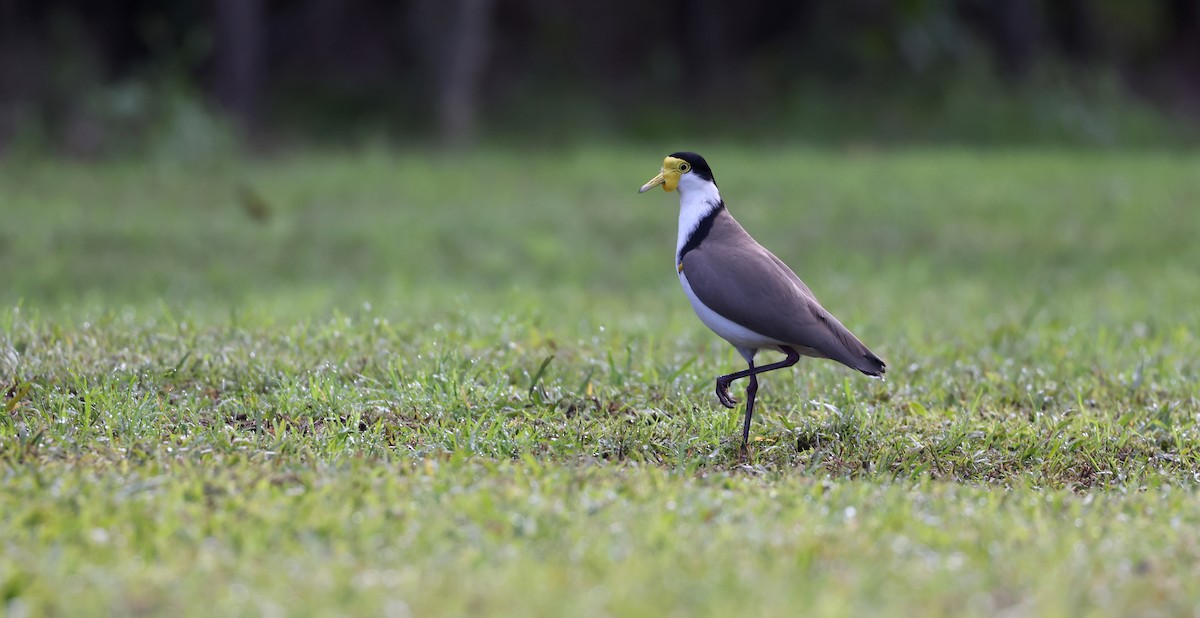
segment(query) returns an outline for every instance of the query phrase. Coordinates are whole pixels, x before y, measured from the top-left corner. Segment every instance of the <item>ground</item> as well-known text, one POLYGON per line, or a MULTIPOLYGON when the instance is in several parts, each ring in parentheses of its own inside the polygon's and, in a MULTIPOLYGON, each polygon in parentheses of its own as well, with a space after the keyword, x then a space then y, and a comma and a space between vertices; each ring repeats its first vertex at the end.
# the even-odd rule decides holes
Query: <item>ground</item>
POLYGON ((1200 157, 1170 152, 811 149, 674 144, 555 151, 483 150, 468 154, 372 150, 248 159, 79 163, 13 160, 0 169, 0 411, 0 600, 9 615, 791 615, 1193 615, 1200 611, 1200 311, 1200 157), (708 157, 731 211, 759 240, 791 265, 832 311, 890 364, 886 381, 870 380, 825 360, 764 376, 748 459, 738 452, 741 413, 716 404, 712 379, 742 366, 738 355, 693 317, 673 270, 676 195, 636 192, 668 152, 693 147, 708 157))

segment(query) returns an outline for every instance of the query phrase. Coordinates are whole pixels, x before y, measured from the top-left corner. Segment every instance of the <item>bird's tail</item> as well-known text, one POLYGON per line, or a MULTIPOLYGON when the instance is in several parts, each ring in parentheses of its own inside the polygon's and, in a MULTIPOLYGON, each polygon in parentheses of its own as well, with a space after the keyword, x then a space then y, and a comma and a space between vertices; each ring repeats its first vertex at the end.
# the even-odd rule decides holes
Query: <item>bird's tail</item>
POLYGON ((851 366, 855 369, 869 376, 880 377, 886 372, 886 363, 864 346, 865 351, 861 356, 859 362, 851 366))

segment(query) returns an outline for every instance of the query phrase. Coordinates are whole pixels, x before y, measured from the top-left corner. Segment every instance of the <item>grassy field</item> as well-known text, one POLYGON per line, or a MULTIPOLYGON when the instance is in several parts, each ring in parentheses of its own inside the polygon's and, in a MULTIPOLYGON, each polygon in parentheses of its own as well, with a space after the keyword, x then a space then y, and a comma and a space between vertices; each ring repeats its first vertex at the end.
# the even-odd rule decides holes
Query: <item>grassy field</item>
POLYGON ((704 148, 731 210, 754 235, 796 269, 828 307, 890 364, 887 381, 870 380, 823 360, 765 376, 748 459, 739 457, 740 411, 716 403, 711 380, 742 365, 735 352, 695 320, 673 274, 676 195, 635 193, 675 145, 554 152, 482 151, 458 157, 421 151, 299 155, 264 161, 106 163, 9 162, 0 171, 0 613, 11 615, 672 615, 1172 616, 1200 614, 1200 156, 1159 152, 909 150, 905 151, 704 148))

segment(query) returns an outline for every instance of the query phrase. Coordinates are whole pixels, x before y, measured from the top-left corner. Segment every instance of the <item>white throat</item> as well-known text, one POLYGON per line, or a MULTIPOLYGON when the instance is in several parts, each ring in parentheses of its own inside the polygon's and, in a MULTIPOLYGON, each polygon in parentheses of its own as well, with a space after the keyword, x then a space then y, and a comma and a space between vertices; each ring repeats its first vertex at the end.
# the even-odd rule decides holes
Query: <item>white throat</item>
POLYGON ((686 243, 689 236, 709 213, 721 203, 721 198, 717 186, 713 183, 690 174, 685 174, 681 178, 677 189, 680 195, 680 204, 677 243, 675 255, 677 256, 686 243))

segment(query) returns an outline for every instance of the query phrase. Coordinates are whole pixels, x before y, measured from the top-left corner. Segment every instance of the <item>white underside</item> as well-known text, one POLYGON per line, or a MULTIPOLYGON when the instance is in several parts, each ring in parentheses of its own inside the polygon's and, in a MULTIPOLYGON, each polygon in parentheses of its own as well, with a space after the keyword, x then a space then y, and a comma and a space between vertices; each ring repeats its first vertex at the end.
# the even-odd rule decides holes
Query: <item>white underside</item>
POLYGON ((680 272, 679 277, 683 288, 695 312, 702 322, 715 333, 735 346, 744 355, 748 352, 764 348, 773 348, 786 343, 753 331, 722 316, 704 304, 694 292, 684 273, 680 272))

